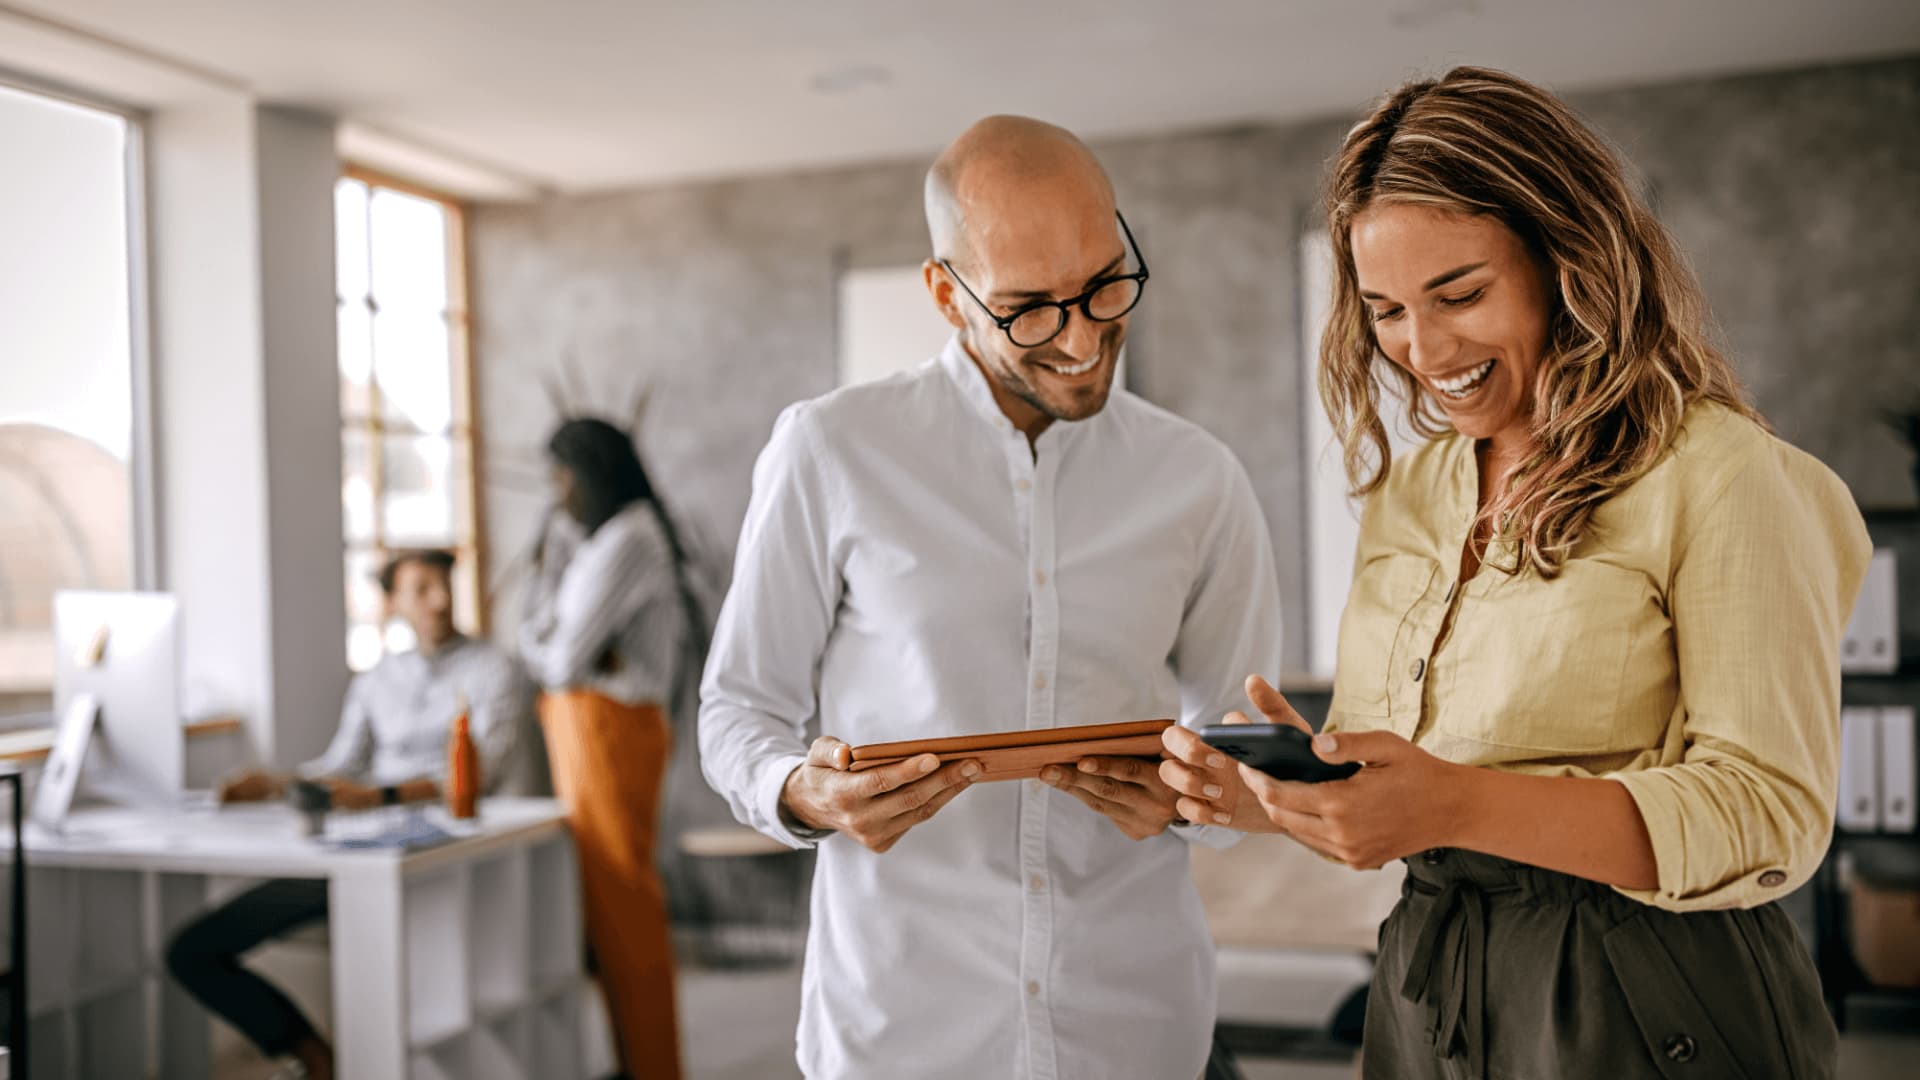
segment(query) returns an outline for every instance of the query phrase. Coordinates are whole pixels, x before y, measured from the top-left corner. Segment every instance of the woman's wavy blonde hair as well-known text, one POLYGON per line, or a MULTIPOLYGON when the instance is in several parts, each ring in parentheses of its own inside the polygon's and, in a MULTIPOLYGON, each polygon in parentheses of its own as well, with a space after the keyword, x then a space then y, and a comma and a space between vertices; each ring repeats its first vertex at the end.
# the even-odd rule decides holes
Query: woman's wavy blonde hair
MULTIPOLYGON (((1746 400, 1728 361, 1713 344, 1710 317, 1699 287, 1669 235, 1632 192, 1618 158, 1566 105, 1544 90, 1502 71, 1459 66, 1437 81, 1412 81, 1390 95, 1347 135, 1329 181, 1328 220, 1333 258, 1333 299, 1321 346, 1319 385, 1356 496, 1379 487, 1392 463, 1374 372, 1383 358, 1357 284, 1349 233, 1356 215, 1373 204, 1415 204, 1467 215, 1491 215, 1516 232, 1554 281, 1548 345, 1534 384, 1533 452, 1519 467, 1507 492, 1482 511, 1481 522, 1518 541, 1526 559, 1545 577, 1556 577, 1601 503, 1642 476, 1673 443, 1690 404, 1712 400, 1763 424, 1746 400)), ((1404 395, 1414 430, 1430 438, 1451 428, 1414 376, 1387 362, 1404 395)))

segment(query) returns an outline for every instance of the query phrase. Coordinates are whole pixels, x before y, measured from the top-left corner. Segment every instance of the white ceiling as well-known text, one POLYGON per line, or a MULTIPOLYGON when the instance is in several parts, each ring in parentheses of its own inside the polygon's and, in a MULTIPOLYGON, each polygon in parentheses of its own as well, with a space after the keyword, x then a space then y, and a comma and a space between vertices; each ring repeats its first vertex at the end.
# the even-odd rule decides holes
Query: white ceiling
POLYGON ((577 191, 929 154, 977 116, 1003 110, 1039 115, 1095 137, 1243 121, 1347 113, 1405 77, 1464 61, 1502 66, 1564 90, 1920 52, 1920 4, 1910 0, 1236 0, 1151 3, 1144 0, 979 0, 971 5, 885 0, 85 0, 15 0, 17 8, 248 86, 263 99, 319 109, 346 119, 363 142, 394 144, 551 190, 577 191))

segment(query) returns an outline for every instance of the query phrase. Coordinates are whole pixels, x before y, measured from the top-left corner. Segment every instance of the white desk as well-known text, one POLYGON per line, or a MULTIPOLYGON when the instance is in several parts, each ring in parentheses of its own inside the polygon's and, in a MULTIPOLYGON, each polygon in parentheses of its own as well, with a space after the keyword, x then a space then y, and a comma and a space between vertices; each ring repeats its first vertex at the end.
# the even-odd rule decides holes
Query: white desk
MULTIPOLYGON (((209 1062, 207 1015, 165 975, 163 951, 175 930, 206 907, 210 876, 325 878, 329 884, 334 1043, 341 1080, 485 1080, 519 1078, 578 1080, 583 1075, 580 1014, 583 984, 577 869, 561 811, 551 799, 492 799, 483 803, 479 822, 454 842, 415 852, 334 849, 300 835, 300 818, 278 804, 171 813, 110 808, 77 808, 61 836, 32 828, 28 837, 30 1055, 36 1077, 207 1077, 209 1062)), ((335 815, 329 834, 375 831, 394 809, 358 815, 335 815)))

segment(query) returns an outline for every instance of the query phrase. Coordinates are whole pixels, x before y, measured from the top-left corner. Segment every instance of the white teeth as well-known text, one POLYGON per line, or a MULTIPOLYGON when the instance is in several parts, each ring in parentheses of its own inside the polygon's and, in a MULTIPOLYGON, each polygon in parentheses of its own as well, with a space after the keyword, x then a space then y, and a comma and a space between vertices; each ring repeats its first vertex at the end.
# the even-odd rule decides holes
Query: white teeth
POLYGON ((1434 380, 1434 386, 1450 397, 1463 398, 1469 395, 1485 378, 1494 364, 1494 360, 1488 360, 1470 371, 1453 379, 1443 380, 1434 380))
POLYGON ((1060 374, 1068 376, 1077 376, 1091 371, 1099 364, 1099 356, 1080 365, 1069 366, 1047 365, 1053 370, 1060 374))

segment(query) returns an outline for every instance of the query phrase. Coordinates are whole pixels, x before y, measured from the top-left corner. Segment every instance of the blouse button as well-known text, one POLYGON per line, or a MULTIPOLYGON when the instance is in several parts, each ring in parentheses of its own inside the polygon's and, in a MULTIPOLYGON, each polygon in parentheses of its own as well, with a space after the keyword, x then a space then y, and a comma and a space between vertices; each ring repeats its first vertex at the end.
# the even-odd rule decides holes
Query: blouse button
POLYGON ((1416 682, 1421 680, 1424 674, 1426 667, 1426 661, 1423 659, 1416 659, 1411 666, 1410 671, 1411 678, 1416 682))
POLYGON ((1027 492, 1031 490, 1032 484, 1030 480, 1025 479, 1021 479, 1016 482, 1016 489, 1021 492, 1027 492))
POLYGON ((1787 876, 1783 871, 1775 869, 1764 872, 1758 880, 1760 885, 1767 888, 1778 888, 1786 882, 1787 876))
POLYGON ((1668 1037, 1663 1044, 1663 1051, 1668 1059, 1677 1063, 1684 1063, 1693 1059, 1697 1050, 1696 1042, 1687 1034, 1677 1034, 1668 1037))

